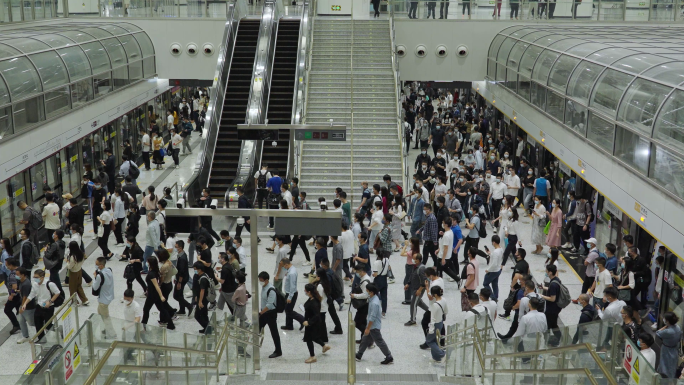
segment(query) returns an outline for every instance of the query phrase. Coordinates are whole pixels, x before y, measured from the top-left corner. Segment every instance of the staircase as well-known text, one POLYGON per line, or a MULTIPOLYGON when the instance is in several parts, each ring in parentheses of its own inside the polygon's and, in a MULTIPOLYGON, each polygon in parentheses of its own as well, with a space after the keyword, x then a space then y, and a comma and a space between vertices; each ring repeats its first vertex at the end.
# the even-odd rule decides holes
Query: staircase
POLYGON ((226 190, 231 186, 237 172, 241 146, 241 142, 237 137, 237 124, 245 123, 248 100, 257 45, 258 32, 260 20, 243 19, 239 22, 228 80, 214 157, 211 168, 209 183, 212 198, 218 200, 219 207, 223 207, 223 203, 226 190))
POLYGON ((307 192, 309 201, 313 202, 320 196, 326 197, 331 207, 335 188, 341 186, 354 206, 359 204, 361 192, 361 182, 367 181, 371 187, 375 182, 381 184, 383 175, 390 174, 396 182, 401 180, 401 148, 397 131, 395 87, 391 61, 392 53, 389 22, 385 21, 354 21, 346 20, 327 20, 315 19, 307 101, 306 124, 329 124, 332 118, 334 124, 347 124, 347 142, 304 142, 301 161, 300 190, 307 192), (354 116, 352 139, 352 111, 354 116))

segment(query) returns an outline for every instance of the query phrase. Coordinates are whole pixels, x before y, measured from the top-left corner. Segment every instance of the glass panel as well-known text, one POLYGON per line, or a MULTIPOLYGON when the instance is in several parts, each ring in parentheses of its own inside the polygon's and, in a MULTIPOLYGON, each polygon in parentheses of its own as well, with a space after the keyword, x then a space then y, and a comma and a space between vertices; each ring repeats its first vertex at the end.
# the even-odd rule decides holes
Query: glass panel
POLYGON ((143 79, 143 70, 142 61, 138 61, 129 65, 129 78, 131 81, 143 79))
POLYGON ((494 80, 496 76, 496 62, 493 60, 488 60, 487 75, 488 76, 490 80, 494 80))
POLYGON ((142 29, 135 25, 127 23, 117 23, 117 26, 122 28, 128 31, 129 32, 134 32, 141 31, 142 29))
POLYGON ((505 36, 501 35, 497 35, 494 39, 490 45, 488 53, 488 57, 491 58, 496 58, 499 48, 502 43, 506 38, 505 36))
POLYGON ((153 56, 155 53, 153 44, 150 39, 148 35, 144 33, 137 33, 133 35, 139 44, 141 48, 144 57, 153 56))
POLYGON ((107 53, 101 43, 97 42, 93 42, 86 44, 82 45, 81 47, 85 52, 90 60, 90 64, 93 73, 97 73, 104 70, 111 69, 111 66, 108 54, 107 53))
POLYGON ((9 180, 4 182, 0 183, 0 226, 2 229, 2 237, 7 238, 11 240, 14 236, 14 230, 12 214, 13 213, 12 206, 14 206, 10 195, 8 189, 9 188, 8 184, 9 180))
POLYGON ((634 77, 608 68, 600 77, 592 93, 590 104, 591 107, 594 107, 604 112, 611 117, 615 117, 618 103, 625 89, 634 77))
POLYGON ((530 99, 530 79, 522 76, 523 75, 519 75, 518 78, 518 94, 526 100, 529 101, 530 99))
POLYGON ((27 202, 27 193, 25 184, 24 173, 20 173, 9 179, 8 193, 12 197, 10 211, 11 209, 13 213, 14 229, 15 235, 18 235, 19 233, 25 226, 19 222, 24 219, 23 218, 24 211, 17 207, 16 203, 21 200, 27 202))
POLYGON ((497 69, 496 76, 495 80, 498 82, 503 82, 505 81, 506 71, 506 67, 502 64, 498 64, 497 62, 496 66, 497 69))
POLYGON ((647 76, 666 83, 674 85, 678 85, 684 82, 684 62, 674 62, 670 63, 662 64, 643 73, 643 76, 647 76))
POLYGON ((57 51, 67 66, 70 78, 72 82, 87 76, 91 75, 91 68, 87 56, 80 47, 69 47, 57 51))
POLYGON ((115 35, 120 35, 125 34, 129 32, 122 28, 112 24, 101 24, 103 25, 98 25, 98 27, 107 31, 115 35))
POLYGON ((604 44, 598 43, 589 43, 587 44, 582 44, 575 46, 571 48, 566 51, 568 54, 572 54, 577 56, 584 57, 596 51, 608 47, 604 44))
POLYGON ((621 48, 609 48, 594 53, 588 56, 588 59, 593 60, 599 63, 608 65, 624 57, 632 55, 637 54, 637 52, 621 48))
POLYGON ((65 36, 74 41, 78 43, 83 43, 88 41, 95 40, 96 39, 92 36, 88 34, 78 31, 62 31, 58 33, 65 36))
POLYGON ((569 82, 567 92, 568 95, 577 99, 584 103, 588 104, 590 94, 594 85, 595 80, 597 79, 604 67, 585 61, 579 64, 573 73, 569 82))
POLYGON ((60 86, 67 84, 69 80, 66 68, 64 64, 57 53, 53 51, 49 51, 29 56, 38 70, 42 80, 44 90, 48 90, 60 86))
POLYGON ((520 64, 519 73, 528 77, 530 77, 532 73, 532 70, 534 66, 535 62, 542 51, 542 48, 535 46, 530 46, 525 52, 523 56, 520 64))
POLYGON ((93 77, 94 81, 94 95, 96 99, 112 91, 111 72, 107 72, 102 74, 96 75, 93 77))
POLYGON ((90 27, 92 28, 85 28, 81 31, 93 36, 94 37, 98 39, 101 39, 111 37, 112 35, 104 30, 99 28, 94 28, 90 27))
POLYGON ((653 55, 639 54, 637 55, 631 56, 617 61, 617 62, 612 65, 627 72, 637 74, 657 64, 667 61, 665 58, 653 55))
POLYGON ((653 156, 656 159, 652 159, 649 174, 658 184, 682 199, 684 199, 684 158, 660 146, 654 145, 655 150, 653 156))
POLYGON ((0 62, 0 71, 7 82, 13 100, 17 100, 23 98, 41 91, 42 89, 39 76, 34 67, 26 57, 20 57, 0 62))
POLYGON ((560 55, 559 53, 553 51, 545 50, 540 56, 535 65, 532 75, 532 79, 539 82, 541 84, 546 85, 547 83, 549 73, 551 68, 556 60, 560 55))
POLYGON ((6 85, 4 81, 0 78, 0 105, 9 104, 10 100, 9 92, 6 85))
POLYGON ((119 39, 121 43, 124 47, 128 60, 128 62, 131 62, 142 59, 142 54, 139 46, 136 40, 130 35, 120 36, 119 39))
POLYGON ((563 55, 556 62, 553 67, 549 76, 549 86, 561 92, 565 92, 568 84, 568 79, 576 65, 581 61, 578 59, 563 55))
POLYGON ((507 38, 502 44, 498 51, 497 56, 497 62, 500 63, 506 63, 509 54, 513 46, 516 42, 516 40, 512 38, 507 38))
POLYGON ((144 76, 145 78, 149 78, 153 77, 156 73, 155 61, 155 57, 148 57, 143 60, 143 70, 144 76))
POLYGON ((4 44, 0 44, 0 59, 21 55, 20 51, 14 48, 4 44))
POLYGON ((613 152, 613 144, 615 131, 614 124, 609 122, 590 112, 587 137, 593 142, 612 154, 613 152))
POLYGON ((529 44, 521 41, 518 41, 512 49, 510 54, 508 58, 507 65, 508 67, 518 70, 520 62, 522 56, 525 51, 529 46, 529 44))
POLYGON ((13 105, 13 116, 15 127, 15 133, 16 133, 34 124, 45 120, 44 114, 43 97, 42 95, 37 97, 19 102, 13 105))
POLYGON ((37 39, 49 45, 54 48, 58 48, 65 47, 70 45, 74 45, 75 43, 66 37, 54 34, 47 34, 45 35, 41 35, 34 37, 37 39))
POLYGON ((522 40, 524 40, 528 42, 533 42, 539 39, 544 36, 550 35, 550 33, 548 32, 542 31, 538 31, 533 33, 532 33, 523 37, 522 40))
POLYGON ((93 87, 91 78, 88 78, 77 82, 71 85, 71 96, 73 107, 74 108, 78 107, 85 104, 93 99, 93 87))
POLYGON ((12 122, 11 107, 8 106, 0 108, 0 140, 5 136, 13 133, 12 126, 12 122))
POLYGON ((615 156, 638 170, 645 175, 647 173, 650 155, 650 144, 648 140, 622 127, 618 126, 615 152, 615 156))
POLYGON ((535 44, 545 47, 546 47, 560 40, 567 39, 567 37, 563 35, 549 35, 535 41, 535 44))
POLYGON ((51 48, 46 44, 34 39, 26 38, 17 38, 15 39, 8 40, 4 42, 16 48, 25 53, 30 53, 51 48))
POLYGON ((656 121, 653 137, 658 139, 684 152, 684 91, 679 90, 675 90, 675 92, 669 96, 662 109, 656 121))
POLYGON ((47 184, 47 174, 46 174, 44 162, 41 162, 30 168, 29 173, 30 177, 31 189, 31 194, 33 202, 33 208, 37 210, 38 212, 42 212, 42 208, 40 207, 42 203, 39 199, 41 199, 44 195, 44 187, 48 187, 47 184))
POLYGON ((579 133, 583 136, 586 136, 586 129, 587 109, 586 107, 571 100, 566 101, 565 118, 564 124, 579 133))
POLYGON ((579 44, 585 44, 588 42, 587 41, 580 39, 565 39, 554 43, 549 46, 549 48, 558 50, 562 52, 566 51, 569 48, 579 44))
POLYGON ((543 86, 535 82, 532 82, 531 93, 531 102, 536 106, 545 111, 546 99, 546 88, 543 86))
POLYGON ((127 66, 121 67, 112 71, 112 76, 114 88, 115 90, 124 87, 130 83, 128 73, 128 68, 127 66))
POLYGON ((507 73, 507 81, 505 82, 505 86, 511 90, 515 92, 516 92, 517 80, 517 73, 514 71, 508 68, 507 73))
POLYGON ((102 41, 108 53, 112 64, 112 69, 127 63, 125 52, 122 47, 120 42, 116 39, 107 39, 102 41))
POLYGON ((564 108, 565 102, 564 97, 553 92, 549 91, 547 97, 548 97, 547 104, 546 112, 560 121, 563 121, 564 115, 564 108))
MULTIPOLYGON (((69 175, 70 181, 70 186, 68 190, 73 196, 77 196, 80 194, 81 182, 81 172, 78 161, 79 157, 78 148, 78 143, 72 143, 67 149, 67 156, 68 164, 66 173, 70 174, 69 175)), ((63 188, 67 191, 65 187, 63 188)))
POLYGON ((53 117, 70 109, 69 92, 68 86, 45 93, 45 106, 47 118, 49 119, 53 117))
POLYGON ((619 108, 618 115, 618 120, 627 122, 633 124, 630 127, 638 129, 649 136, 651 135, 653 122, 657 111, 665 97, 671 91, 670 87, 651 82, 643 79, 636 79, 627 90, 619 108))

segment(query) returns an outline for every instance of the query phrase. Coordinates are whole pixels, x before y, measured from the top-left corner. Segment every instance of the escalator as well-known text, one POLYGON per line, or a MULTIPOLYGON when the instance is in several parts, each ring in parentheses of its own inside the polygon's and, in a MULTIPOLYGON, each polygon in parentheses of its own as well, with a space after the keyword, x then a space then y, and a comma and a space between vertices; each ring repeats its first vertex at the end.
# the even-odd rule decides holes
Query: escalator
POLYGON ((230 188, 237 173, 241 148, 241 143, 237 135, 237 125, 245 123, 247 106, 248 105, 260 23, 259 19, 242 19, 238 26, 226 90, 215 150, 208 184, 211 191, 212 198, 218 200, 219 207, 223 207, 224 193, 230 188))
MULTIPOLYGON (((296 96, 295 91, 298 47, 301 19, 281 19, 278 24, 275 51, 267 113, 268 124, 292 124, 293 103, 296 96)), ((288 169, 289 143, 290 130, 279 130, 279 139, 275 147, 270 143, 264 143, 261 160, 262 164, 268 164, 270 170, 278 170, 280 176, 285 177, 288 169)))

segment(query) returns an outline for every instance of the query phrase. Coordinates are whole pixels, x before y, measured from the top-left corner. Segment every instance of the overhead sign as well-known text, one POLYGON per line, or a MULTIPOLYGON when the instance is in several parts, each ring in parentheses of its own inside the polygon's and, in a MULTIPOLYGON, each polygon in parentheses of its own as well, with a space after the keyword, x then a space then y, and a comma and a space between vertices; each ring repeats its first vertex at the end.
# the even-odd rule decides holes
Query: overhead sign
POLYGON ((331 141, 346 141, 346 130, 318 130, 300 129, 296 129, 295 132, 295 139, 298 140, 331 141))

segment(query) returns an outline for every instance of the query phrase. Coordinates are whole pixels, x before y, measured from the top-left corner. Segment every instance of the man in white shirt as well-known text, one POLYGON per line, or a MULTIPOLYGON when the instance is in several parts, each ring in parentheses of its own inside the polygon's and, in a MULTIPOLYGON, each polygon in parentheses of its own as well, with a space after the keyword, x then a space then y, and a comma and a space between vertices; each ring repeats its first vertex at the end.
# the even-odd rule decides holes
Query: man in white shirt
POLYGON ((497 312, 498 306, 496 302, 490 298, 492 293, 489 288, 485 287, 486 288, 481 289, 479 296, 480 302, 483 305, 487 308, 488 313, 490 317, 490 322, 493 323, 496 321, 497 316, 497 312))
POLYGON ((520 178, 516 174, 515 168, 512 166, 508 166, 508 172, 505 183, 507 188, 506 195, 507 197, 511 197, 515 198, 518 196, 519 190, 521 186, 520 178))
MULTIPOLYGON (((623 301, 618 299, 618 293, 617 289, 611 286, 604 290, 604 302, 608 302, 603 311, 597 304, 596 307, 600 318, 605 321, 609 321, 609 324, 617 323, 622 324, 623 320, 622 321, 621 310, 627 304, 623 301)), ((601 348, 606 349, 609 345, 612 338, 612 326, 608 326, 606 332, 603 344, 596 348, 598 352, 601 348)))
POLYGON ((42 213, 43 222, 48 234, 49 244, 54 243, 53 236, 55 230, 59 229, 61 225, 61 221, 59 216, 60 208, 54 201, 54 194, 46 194, 45 198, 48 204, 43 208, 42 213))
MULTIPOLYGON (((490 183, 490 191, 489 200, 492 206, 492 212, 491 214, 494 219, 499 217, 502 204, 504 196, 506 192, 506 184, 502 180, 502 175, 496 175, 494 179, 494 183, 490 183)), ((499 226, 498 221, 493 222, 494 231, 493 231, 495 235, 499 226)))
POLYGON ((280 261, 289 257, 288 256, 290 251, 290 246, 284 243, 283 238, 285 236, 276 236, 276 241, 278 245, 279 249, 275 262, 274 279, 274 285, 276 288, 276 290, 282 291, 284 277, 287 275, 287 270, 280 261))
POLYGON ((151 169, 150 166, 150 159, 151 141, 150 136, 145 130, 141 130, 142 140, 142 155, 144 162, 145 166, 145 170, 148 171, 151 169))
MULTIPOLYGON (((44 270, 40 269, 34 271, 33 276, 32 288, 30 293, 27 298, 28 302, 36 300, 35 304, 34 321, 36 330, 41 330, 46 323, 54 315, 55 307, 54 303, 61 294, 61 290, 54 282, 46 280, 44 270)), ((42 340, 45 334, 42 332, 38 337, 38 341, 42 340)), ((26 301, 22 306, 21 311, 26 310, 26 301)))
MULTIPOLYGON (((540 313, 537 309, 539 308, 540 302, 538 298, 533 298, 529 300, 529 306, 530 310, 526 315, 521 318, 519 325, 514 337, 522 337, 523 346, 524 350, 534 350, 534 346, 536 342, 536 334, 545 332, 548 330, 546 317, 544 313, 540 313)), ((523 358, 523 363, 529 362, 530 358, 523 358)))
POLYGON ((344 223, 342 225, 342 231, 340 236, 338 239, 342 247, 343 251, 343 277, 349 277, 351 274, 349 270, 350 261, 353 256, 354 250, 355 237, 353 231, 349 229, 348 224, 344 223))
MULTIPOLYGON (((468 319, 476 318, 479 320, 484 320, 484 318, 489 312, 488 307, 480 303, 480 299, 477 293, 468 293, 468 300, 472 306, 471 310, 467 311, 465 315, 465 320, 470 320, 468 319)), ((492 316, 490 313, 490 319, 492 316)))
POLYGON ((167 113, 167 129, 170 130, 174 128, 174 119, 175 121, 173 114, 171 110, 168 110, 167 113))
MULTIPOLYGON (((125 323, 123 328, 124 340, 130 341, 131 340, 135 340, 136 334, 136 324, 141 322, 143 315, 143 311, 142 306, 134 300, 135 292, 131 289, 125 290, 123 299, 124 305, 124 317, 125 323)), ((132 356, 136 349, 126 349, 125 352, 124 362, 127 363, 135 362, 135 358, 132 356)))
MULTIPOLYGON (((441 287, 444 291, 445 285, 444 280, 439 276, 436 267, 430 267, 425 270, 425 274, 427 278, 427 281, 424 286, 429 300, 428 308, 435 302, 435 298, 431 294, 431 289, 434 287, 441 287)), ((424 334, 426 337, 429 329, 429 325, 431 318, 431 313, 428 309, 424 314, 421 324, 424 334)))
POLYGON ((287 203, 287 208, 290 209, 294 209, 294 204, 292 195, 290 191, 289 190, 289 186, 286 182, 281 185, 281 199, 286 201, 287 203))
POLYGON ((651 348, 654 342, 654 338, 650 334, 646 333, 640 333, 639 338, 639 344, 640 352, 651 366, 652 368, 656 369, 656 353, 651 348))
MULTIPOLYGON (((236 248, 236 252, 238 253, 239 259, 240 270, 244 273, 246 268, 246 250, 242 245, 242 238, 236 235, 233 239, 234 244, 236 248)), ((289 244, 288 247, 290 247, 289 244)))
POLYGON ((529 303, 532 298, 538 298, 542 297, 535 291, 535 286, 534 281, 530 280, 525 282, 524 291, 523 297, 521 298, 518 310, 518 322, 520 322, 523 316, 527 314, 530 310, 529 303))
POLYGON ((612 287, 612 278, 611 273, 605 266, 606 262, 605 258, 600 257, 595 261, 598 266, 598 273, 596 274, 596 278, 592 286, 587 293, 594 296, 594 304, 603 307, 603 294, 606 288, 612 287))
POLYGON ((172 153, 171 155, 175 164, 175 168, 179 168, 179 155, 181 147, 183 140, 183 138, 177 133, 175 128, 172 128, 170 131, 172 149, 172 153))
POLYGON ((165 243, 165 247, 166 249, 169 253, 169 259, 172 263, 175 267, 178 255, 178 251, 175 246, 178 239, 175 237, 176 233, 167 232, 167 238, 165 243))
POLYGON ((492 294, 492 300, 496 301, 499 296, 498 280, 502 270, 503 250, 500 246, 500 235, 493 235, 491 238, 492 245, 495 249, 492 251, 487 250, 487 254, 490 256, 489 263, 486 268, 483 283, 483 287, 491 290, 492 294))

